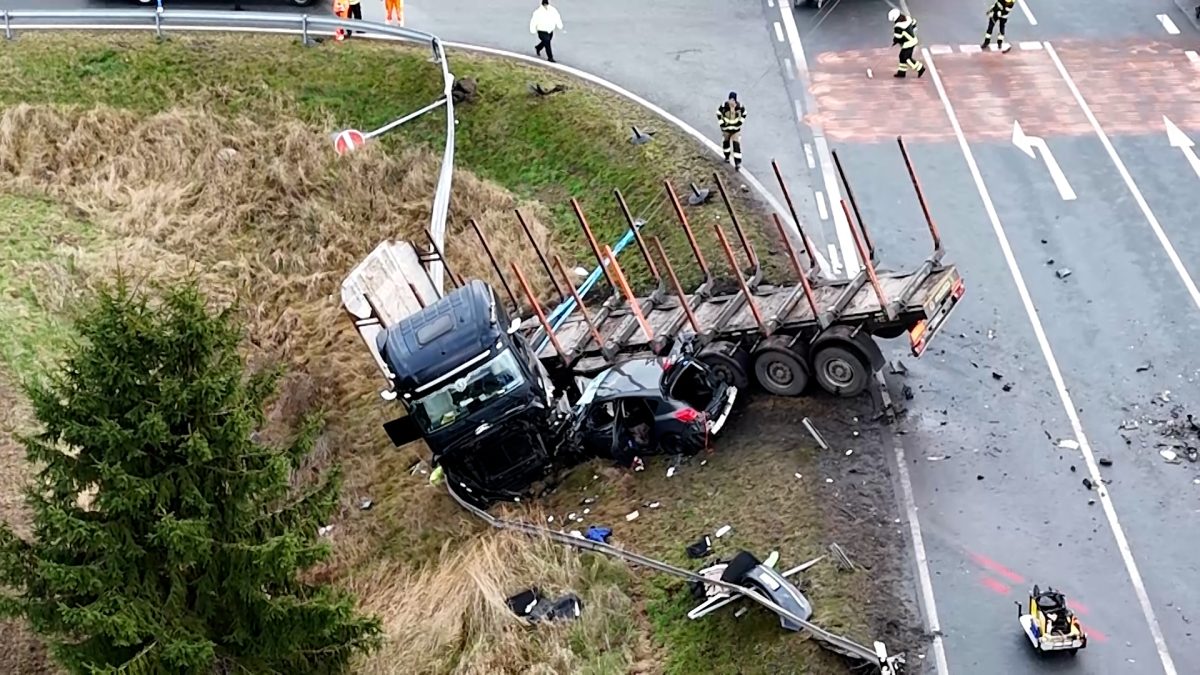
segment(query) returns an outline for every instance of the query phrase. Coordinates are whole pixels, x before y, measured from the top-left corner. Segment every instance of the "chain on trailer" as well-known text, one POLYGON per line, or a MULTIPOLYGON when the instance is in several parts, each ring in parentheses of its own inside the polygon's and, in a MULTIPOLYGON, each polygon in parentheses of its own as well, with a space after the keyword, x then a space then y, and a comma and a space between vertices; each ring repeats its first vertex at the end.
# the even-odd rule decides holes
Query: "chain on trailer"
POLYGON ((752 589, 718 579, 710 579, 693 572, 617 547, 524 522, 498 518, 471 504, 459 496, 447 478, 447 489, 451 497, 463 508, 492 527, 500 530, 517 532, 533 537, 544 537, 564 545, 621 559, 629 563, 649 568, 685 580, 719 587, 730 592, 753 601, 782 617, 797 623, 824 648, 865 665, 873 666, 880 675, 903 675, 905 662, 904 653, 888 656, 884 643, 876 641, 874 648, 869 648, 850 639, 827 631, 801 618, 752 589))

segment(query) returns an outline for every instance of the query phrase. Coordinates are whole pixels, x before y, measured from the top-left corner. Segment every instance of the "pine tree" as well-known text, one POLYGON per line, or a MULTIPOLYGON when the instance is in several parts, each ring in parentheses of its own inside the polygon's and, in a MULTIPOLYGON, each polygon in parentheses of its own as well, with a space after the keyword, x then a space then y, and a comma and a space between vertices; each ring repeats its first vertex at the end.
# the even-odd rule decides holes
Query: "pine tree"
POLYGON ((340 672, 355 653, 378 645, 379 621, 356 613, 352 596, 301 579, 301 573, 331 554, 316 532, 334 510, 340 485, 336 469, 299 491, 290 485, 289 476, 312 447, 321 425, 311 419, 286 448, 270 447, 256 440, 265 402, 275 389, 277 372, 248 374, 237 351, 241 330, 229 311, 210 313, 194 283, 150 295, 121 282, 100 290, 75 325, 80 338, 53 375, 25 387, 41 430, 23 439, 29 460, 40 469, 25 498, 33 513, 33 541, 19 540, 6 525, 0 529, 0 584, 13 590, 0 598, 0 613, 24 617, 48 641, 57 660, 72 672, 153 673, 267 672, 292 674, 340 672))

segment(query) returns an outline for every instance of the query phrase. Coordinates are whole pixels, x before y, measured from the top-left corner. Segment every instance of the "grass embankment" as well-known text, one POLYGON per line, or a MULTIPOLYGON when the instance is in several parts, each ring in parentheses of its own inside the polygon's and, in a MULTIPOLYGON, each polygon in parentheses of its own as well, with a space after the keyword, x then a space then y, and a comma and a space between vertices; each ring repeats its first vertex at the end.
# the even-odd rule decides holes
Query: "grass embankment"
MULTIPOLYGON (((2 516, 19 525, 24 519, 16 480, 29 470, 10 432, 29 423, 17 383, 53 361, 68 333, 72 302, 90 284, 118 273, 167 280, 193 273, 218 300, 240 302, 247 325, 246 353, 252 362, 283 361, 291 369, 270 419, 280 429, 316 407, 327 411, 330 424, 315 461, 341 460, 348 466, 345 505, 333 531, 337 560, 322 571, 355 589, 366 606, 384 616, 390 642, 362 668, 367 672, 605 672, 778 671, 773 665, 803 662, 813 672, 831 672, 813 645, 781 633, 769 616, 733 626, 729 618, 689 624, 675 583, 541 544, 483 532, 419 474, 408 474, 417 452, 391 448, 378 427, 390 412, 377 400, 378 377, 338 303, 342 276, 382 238, 422 238, 437 170, 442 121, 435 116, 415 122, 347 159, 334 156, 327 134, 342 127, 372 128, 431 101, 442 86, 424 51, 365 44, 303 48, 291 40, 258 39, 70 37, 25 36, 0 48, 0 371, 2 516), (579 591, 588 604, 585 621, 559 628, 523 629, 497 603, 524 584, 579 591), (760 661, 735 647, 739 640, 770 656, 760 661), (364 496, 374 501, 370 511, 357 507, 364 496)), ((503 255, 538 278, 537 263, 511 213, 518 206, 529 216, 538 238, 572 265, 589 259, 565 200, 578 197, 602 239, 612 242, 624 228, 610 191, 621 187, 635 215, 646 218, 682 268, 688 248, 664 198, 661 179, 710 184, 714 164, 689 141, 610 96, 570 82, 571 91, 543 99, 528 94, 527 83, 556 84, 559 78, 520 66, 455 53, 450 56, 455 75, 478 80, 480 99, 459 108, 457 167, 447 251, 452 267, 465 276, 493 277, 466 221, 477 217, 503 255), (657 130, 654 143, 636 148, 627 142, 630 125, 657 130)), ((780 481, 791 474, 772 467, 784 442, 758 444, 753 465, 717 455, 708 474, 662 486, 660 474, 599 481, 599 514, 613 524, 631 498, 655 492, 675 524, 620 533, 627 545, 681 561, 681 547, 722 516, 740 517, 739 503, 769 515, 737 530, 754 551, 783 547, 785 563, 815 551, 823 537, 815 495, 780 481)), ((841 619, 837 609, 866 593, 853 575, 817 575, 810 589, 820 612, 861 633, 865 623, 841 619)), ((2 670, 33 673, 41 656, 28 640, 6 640, 2 670)), ((713 204, 690 212, 714 269, 719 258, 708 226, 725 212, 713 204)), ((785 461, 805 471, 813 456, 799 453, 785 461)), ((744 223, 762 223, 738 194, 744 223)), ((645 280, 644 270, 629 254, 632 275, 645 280)))

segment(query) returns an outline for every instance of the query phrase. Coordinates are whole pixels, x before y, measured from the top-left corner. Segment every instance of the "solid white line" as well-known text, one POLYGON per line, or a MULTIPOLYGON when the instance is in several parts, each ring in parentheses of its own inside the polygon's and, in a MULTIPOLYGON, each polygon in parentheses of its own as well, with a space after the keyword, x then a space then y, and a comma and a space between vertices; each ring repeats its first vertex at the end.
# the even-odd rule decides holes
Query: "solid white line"
POLYGON ((1018 0, 1019 5, 1026 17, 1031 26, 1035 26, 1039 24, 1036 19, 1032 13, 1024 0, 1018 0))
POLYGON ((948 54, 953 52, 953 48, 948 45, 942 45, 934 45, 929 48, 929 51, 934 54, 948 54))
MULTIPOLYGON (((1177 675, 1143 581, 1123 529, 1119 522, 1107 485, 1103 482, 1093 451, 1083 429, 1077 408, 1069 392, 1003 227, 974 157, 930 55, 926 54, 926 62, 975 184, 1032 327, 1067 417, 1074 432, 1090 476, 1094 483, 1109 525, 1137 596, 1167 675, 1177 675)), ((1046 42, 1046 49, 1054 56, 1053 47, 1046 42)))
POLYGON ((1041 42, 1035 41, 1024 41, 1019 43, 1019 48, 1023 50, 1040 50, 1043 48, 1041 42))
POLYGON ((806 160, 807 165, 809 169, 814 169, 816 165, 815 163, 812 146, 808 142, 803 143, 806 160))
POLYGON ((774 22, 773 25, 777 39, 778 41, 783 42, 784 40, 784 36, 782 28, 779 22, 774 22))
POLYGON ((1185 54, 1189 60, 1193 65, 1200 65, 1200 55, 1196 51, 1190 50, 1186 50, 1185 54))
POLYGON ((1164 14, 1158 14, 1157 19, 1169 35, 1177 35, 1181 32, 1176 25, 1168 15, 1164 14))
MULTIPOLYGON (((838 204, 842 198, 840 189, 827 143, 819 124, 809 123, 809 127, 820 164, 826 194, 832 206, 838 204)), ((809 84, 808 68, 798 30, 790 7, 781 2, 779 7, 783 26, 799 77, 801 85, 807 88, 809 84)), ((860 265, 849 223, 841 209, 834 206, 832 214, 836 235, 845 265, 845 273, 851 277, 858 273, 860 265)), ((802 108, 797 100, 796 105, 797 119, 801 125, 806 125, 802 108)), ((815 116, 817 112, 814 102, 812 112, 815 116)))
POLYGON ((1051 43, 1046 42, 1045 46, 1047 51, 1103 145, 1160 243, 1188 291, 1194 303, 1200 308, 1200 292, 1176 251, 1117 152, 1062 62, 1051 43))
POLYGON ((829 243, 827 247, 830 263, 835 271, 840 274, 842 270, 842 265, 839 258, 838 249, 835 244, 829 243))
MULTIPOLYGON (((606 89, 648 110, 708 149, 713 154, 720 158, 724 152, 716 142, 668 111, 640 96, 614 83, 586 71, 558 63, 551 63, 533 56, 495 48, 458 42, 442 41, 443 47, 495 55, 554 70, 571 75, 606 89)), ((786 207, 753 175, 743 166, 738 172, 749 186, 763 198, 785 223, 790 225, 793 235, 798 231, 795 223, 786 207)), ((828 262, 819 251, 814 251, 819 266, 829 276, 833 276, 828 262)), ((796 241, 800 242, 797 234, 796 241)))
POLYGON ((982 53, 982 46, 975 44, 971 44, 969 45, 960 45, 959 48, 961 52, 966 53, 982 53))
POLYGON ((794 79, 795 75, 790 58, 785 57, 784 60, 786 76, 789 79, 794 79))
POLYGON ((948 675, 949 670, 938 617, 932 584, 912 486, 908 471, 904 450, 897 444, 894 448, 898 470, 898 475, 902 488, 903 498, 917 565, 918 576, 926 618, 930 631, 933 636, 933 649, 937 675, 948 675))
POLYGON ((774 7, 774 0, 767 0, 768 7, 774 7))
POLYGON ((814 191, 816 198, 819 217, 823 220, 828 220, 829 215, 824 193, 821 191, 814 191))

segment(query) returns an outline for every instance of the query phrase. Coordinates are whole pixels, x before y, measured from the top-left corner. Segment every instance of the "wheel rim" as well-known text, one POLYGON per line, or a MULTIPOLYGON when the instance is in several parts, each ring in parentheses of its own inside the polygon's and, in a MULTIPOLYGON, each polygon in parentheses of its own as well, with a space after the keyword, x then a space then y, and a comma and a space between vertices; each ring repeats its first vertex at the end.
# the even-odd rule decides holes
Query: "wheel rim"
POLYGON ((782 388, 790 386, 795 379, 795 375, 789 365, 779 360, 776 360, 769 363, 766 369, 766 376, 771 383, 782 388))
POLYGON ((853 365, 844 359, 840 358, 834 358, 825 362, 823 369, 825 380, 837 386, 844 387, 848 387, 853 383, 855 376, 853 365))

